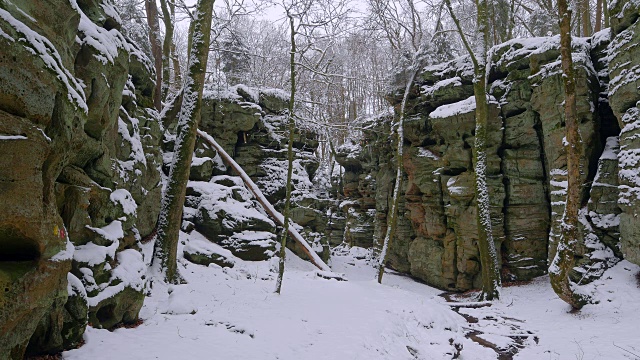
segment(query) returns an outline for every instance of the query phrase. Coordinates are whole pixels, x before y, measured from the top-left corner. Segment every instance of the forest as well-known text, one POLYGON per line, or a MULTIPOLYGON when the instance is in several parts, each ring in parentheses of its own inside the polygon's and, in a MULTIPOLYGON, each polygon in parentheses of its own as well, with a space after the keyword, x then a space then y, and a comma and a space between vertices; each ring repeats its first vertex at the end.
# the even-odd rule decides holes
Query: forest
POLYGON ((640 359, 640 48, 640 0, 0 0, 0 205, 0 360, 95 359, 468 359, 640 359))

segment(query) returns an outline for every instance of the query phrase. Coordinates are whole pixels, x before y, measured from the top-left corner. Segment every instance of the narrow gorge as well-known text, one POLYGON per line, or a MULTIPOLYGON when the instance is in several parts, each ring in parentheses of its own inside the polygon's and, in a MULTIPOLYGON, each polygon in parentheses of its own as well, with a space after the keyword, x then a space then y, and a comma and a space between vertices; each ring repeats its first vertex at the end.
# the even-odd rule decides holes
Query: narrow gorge
MULTIPOLYGON (((161 113, 153 109, 154 69, 152 60, 122 32, 119 17, 111 2, 96 0, 0 1, 0 303, 0 359, 23 359, 26 355, 53 354, 82 345, 86 326, 109 329, 136 324, 147 293, 147 266, 175 138, 181 96, 172 97, 161 113)), ((563 113, 564 98, 558 36, 510 40, 491 49, 488 77, 490 101, 489 181, 493 235, 500 254, 503 282, 525 281, 546 274, 558 240, 567 185, 563 113)), ((471 63, 464 57, 424 68, 412 87, 405 128, 405 174, 398 227, 390 249, 389 267, 441 290, 459 292, 481 287, 472 156, 475 122, 471 63)), ((620 0, 611 2, 611 27, 588 38, 574 38, 580 129, 583 142, 579 261, 571 277, 577 284, 589 284, 622 259, 640 265, 640 32, 640 4, 620 0)), ((296 131, 292 219, 323 259, 330 260, 331 248, 341 245, 378 249, 384 235, 395 176, 393 113, 362 119, 353 129, 362 136, 336 148, 335 159, 342 168, 340 178, 332 182, 317 155, 320 129, 302 126, 296 131)), ((197 264, 233 268, 235 257, 248 261, 264 261, 276 255, 278 229, 238 177, 205 142, 198 141, 188 183, 182 232, 199 234, 183 244, 182 259, 197 264)), ((281 90, 236 86, 222 88, 206 87, 200 129, 210 134, 236 160, 278 209, 282 209, 285 196, 287 159, 286 116, 289 95, 281 90)), ((398 110, 402 89, 388 94, 388 102, 398 110)))

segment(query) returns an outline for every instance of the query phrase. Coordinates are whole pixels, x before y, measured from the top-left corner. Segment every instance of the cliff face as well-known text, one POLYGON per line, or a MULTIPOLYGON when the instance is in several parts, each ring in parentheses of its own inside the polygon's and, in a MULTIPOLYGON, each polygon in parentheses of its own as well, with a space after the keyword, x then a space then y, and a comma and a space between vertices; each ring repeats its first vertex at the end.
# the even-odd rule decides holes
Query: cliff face
MULTIPOLYGON (((255 89, 239 85, 223 90, 205 89, 201 122, 199 128, 215 137, 217 142, 223 147, 255 182, 268 200, 281 211, 285 197, 286 171, 288 164, 286 128, 287 120, 288 93, 274 89, 255 89)), ((188 232, 195 230, 212 242, 230 251, 233 255, 245 260, 266 260, 274 254, 278 232, 275 224, 243 185, 242 181, 215 151, 202 142, 198 140, 191 169, 184 217, 184 230, 188 232)), ((318 196, 318 192, 311 180, 317 171, 319 163, 314 153, 318 146, 315 131, 308 129, 300 129, 295 133, 293 171, 292 220, 303 228, 299 229, 320 253, 325 245, 320 241, 329 230, 326 209, 333 203, 330 199, 318 196)), ((172 154, 177 109, 181 100, 178 96, 164 116, 167 133, 163 147, 165 151, 165 171, 167 175, 172 154)), ((189 246, 185 251, 185 256, 195 262, 209 262, 214 258, 220 258, 224 255, 210 247, 189 246)), ((295 244, 289 244, 293 250, 297 250, 295 244)))
MULTIPOLYGON (((501 255, 504 280, 525 280, 545 273, 558 241, 566 191, 566 159, 564 149, 563 90, 557 37, 509 41, 492 49, 488 79, 491 98, 490 102, 488 178, 494 239, 501 255)), ((475 123, 471 65, 465 58, 425 68, 412 91, 407 113, 404 143, 405 184, 401 200, 398 234, 390 249, 390 266, 440 288, 461 291, 480 285, 480 266, 476 246, 477 232, 472 155, 475 123)), ((638 9, 620 6, 613 31, 605 30, 588 39, 575 39, 573 54, 576 67, 580 131, 584 143, 582 156, 581 233, 577 265, 571 278, 584 285, 600 276, 604 270, 623 257, 638 263, 638 222, 633 220, 638 210, 638 165, 637 146, 638 96, 637 25, 638 9)), ((344 191, 348 227, 344 237, 354 245, 370 246, 383 239, 394 176, 394 140, 388 136, 391 120, 389 116, 366 122, 362 143, 342 146, 338 160, 345 168, 344 191)), ((397 92, 391 102, 398 106, 402 95, 397 92)))
MULTIPOLYGON (((53 353, 80 344, 86 324, 106 328, 136 321, 142 304, 147 264, 142 250, 155 227, 161 198, 163 173, 169 170, 179 96, 161 117, 152 107, 153 71, 151 61, 119 32, 119 19, 113 8, 96 0, 45 1, 0 2, 0 279, 0 359, 22 359, 24 354, 53 353)), ((491 92, 489 180, 494 235, 506 280, 528 279, 544 273, 554 252, 566 184, 562 110, 563 96, 557 37, 505 42, 492 51, 489 79, 491 92)), ((470 63, 458 60, 425 69, 413 89, 405 132, 405 177, 397 236, 390 249, 390 266, 444 289, 465 290, 480 285, 473 182, 474 109, 470 63)), ((588 283, 621 257, 640 264, 640 102, 639 4, 633 0, 612 2, 612 29, 575 42, 583 155, 580 259, 573 275, 575 282, 588 283)), ((313 130, 298 132, 295 143, 293 219, 320 253, 344 240, 353 245, 372 247, 383 237, 394 178, 393 140, 390 136, 391 114, 363 122, 363 141, 338 148, 337 160, 345 167, 343 191, 345 198, 337 212, 333 203, 311 181, 319 166, 314 154, 318 144, 313 130)), ((249 260, 265 260, 274 253, 277 228, 215 152, 199 141, 193 161, 182 230, 191 234, 180 247, 186 259, 197 263, 233 266, 230 254, 249 260)), ((222 91, 206 91, 201 124, 232 155, 277 207, 282 207, 286 173, 285 94, 272 90, 257 90, 240 86, 222 91)))
POLYGON ((24 352, 54 352, 80 343, 86 323, 109 328, 118 323, 135 321, 143 300, 142 289, 145 268, 138 246, 139 240, 150 233, 155 226, 160 196, 161 132, 157 114, 151 107, 151 64, 148 58, 118 32, 118 16, 112 7, 95 1, 0 2, 0 193, 4 203, 0 211, 0 309, 0 358, 21 358, 24 352))
MULTIPOLYGON (((179 96, 161 116, 153 109, 152 94, 154 86, 152 62, 120 32, 118 15, 110 5, 92 0, 0 2, 0 196, 3 205, 0 209, 0 359, 22 359, 25 354, 55 353, 79 345, 86 326, 110 329, 120 324, 136 323, 143 301, 151 244, 146 241, 152 238, 160 206, 163 172, 168 172, 175 133, 175 114, 179 109, 179 96)), ((274 254, 277 229, 242 184, 211 149, 198 142, 191 173, 183 225, 185 232, 196 230, 207 237, 203 239, 196 235, 181 249, 186 258, 196 263, 234 266, 220 254, 220 245, 243 259, 262 260, 274 254)), ((239 162, 272 202, 280 206, 285 193, 286 161, 285 115, 288 95, 278 90, 256 90, 240 86, 224 91, 206 91, 201 124, 239 162)), ((311 180, 319 165, 313 154, 318 145, 314 131, 310 130, 297 133, 293 220, 304 226, 307 237, 317 243, 319 251, 328 220, 325 211, 332 201, 317 197, 311 180)))
POLYGON ((640 66, 638 60, 640 56, 640 49, 638 45, 640 41, 640 4, 636 1, 615 1, 611 4, 612 26, 612 40, 609 49, 609 67, 611 80, 609 86, 611 108, 617 119, 621 131, 619 141, 618 166, 619 193, 618 202, 622 212, 620 216, 620 228, 621 248, 627 260, 640 264, 640 222, 637 217, 640 210, 640 66))

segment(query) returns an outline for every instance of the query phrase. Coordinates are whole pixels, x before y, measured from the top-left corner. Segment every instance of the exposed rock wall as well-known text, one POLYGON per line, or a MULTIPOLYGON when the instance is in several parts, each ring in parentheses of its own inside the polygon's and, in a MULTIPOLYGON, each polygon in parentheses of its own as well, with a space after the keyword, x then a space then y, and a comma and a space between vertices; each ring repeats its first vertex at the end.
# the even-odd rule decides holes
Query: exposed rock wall
MULTIPOLYGON (((545 273, 549 262, 555 254, 566 191, 566 159, 563 141, 564 136, 563 105, 564 97, 557 37, 510 41, 492 48, 488 78, 491 97, 489 127, 488 172, 494 240, 500 255, 504 280, 525 280, 545 273)), ((397 236, 390 248, 388 265, 443 289, 464 290, 480 285, 480 267, 476 243, 477 232, 472 155, 475 122, 471 64, 464 58, 425 68, 412 90, 405 125, 405 177, 397 236)), ((637 184, 625 184, 624 164, 618 165, 618 136, 628 120, 618 122, 613 114, 620 115, 618 91, 607 100, 609 72, 617 63, 630 68, 635 62, 611 49, 636 46, 628 34, 618 35, 609 47, 610 32, 606 30, 588 39, 575 39, 573 53, 576 68, 580 127, 583 141, 581 235, 573 281, 583 284, 590 282, 621 257, 623 252, 633 262, 636 223, 625 219, 625 211, 632 213, 638 208, 631 202, 625 208, 624 202, 637 184), (621 209, 618 204, 618 169, 621 173, 621 209)), ((366 124, 362 143, 341 146, 339 161, 345 168, 344 180, 348 222, 359 226, 348 228, 344 239, 354 239, 351 244, 365 246, 373 243, 357 239, 374 239, 373 244, 383 238, 394 176, 394 141, 389 135, 390 117, 366 124), (363 224, 375 218, 374 227, 363 224)), ((626 157, 630 172, 638 174, 638 166, 633 157, 626 157)), ((391 99, 392 104, 399 105, 402 94, 396 92, 391 99)), ((625 84, 637 98, 637 86, 625 84)), ((612 84, 619 81, 619 76, 611 71, 612 84)), ((626 101, 627 107, 635 105, 635 99, 626 101)), ((631 51, 625 51, 625 56, 633 56, 631 51)))
POLYGON ((640 264, 640 221, 637 216, 640 211, 640 66, 639 60, 640 56, 640 3, 636 1, 619 1, 611 1, 611 10, 612 38, 608 56, 610 76, 609 91, 610 95, 609 102, 621 129, 619 140, 618 167, 619 192, 618 203, 622 211, 619 222, 621 245, 622 252, 629 261, 640 264))
POLYGON ((339 147, 336 154, 336 161, 344 168, 341 191, 346 199, 340 203, 339 207, 345 218, 344 235, 342 240, 351 246, 370 247, 375 246, 373 235, 376 229, 378 214, 384 212, 387 206, 387 199, 376 197, 387 193, 389 191, 377 191, 378 188, 384 187, 390 179, 378 178, 387 175, 385 167, 380 155, 390 152, 389 125, 390 115, 380 115, 382 116, 367 119, 358 124, 363 129, 363 139, 358 143, 351 141, 339 147))
MULTIPOLYGON (((143 259, 143 242, 153 235, 160 206, 163 170, 168 170, 175 131, 175 120, 180 98, 175 98, 162 117, 153 108, 153 64, 137 47, 120 33, 118 13, 106 1, 64 1, 0 2, 0 193, 3 202, 0 217, 0 359, 22 359, 25 354, 55 353, 80 344, 86 325, 110 329, 122 323, 135 323, 143 303, 146 269, 150 259, 143 259)), ((206 91, 201 128, 215 136, 221 144, 240 163, 273 203, 282 207, 286 172, 285 115, 288 95, 279 90, 257 90, 239 86, 224 92, 206 91)), ((277 228, 240 182, 212 151, 199 141, 191 173, 183 229, 188 232, 195 228, 207 236, 209 240, 232 250, 232 254, 257 261, 274 254, 277 228)), ((329 252, 323 239, 329 222, 326 209, 334 203, 326 197, 313 196, 317 192, 311 180, 319 165, 313 154, 318 145, 314 131, 298 131, 295 144, 294 199, 293 220, 302 225, 308 238, 315 241, 318 251, 329 252)), ((229 262, 185 247, 185 257, 199 263, 213 262, 232 267, 229 262)))
POLYGON ((152 69, 150 60, 119 32, 119 19, 113 8, 96 1, 0 2, 0 183, 0 195, 3 205, 0 211, 0 346, 0 359, 22 359, 24 353, 56 352, 79 343, 88 321, 95 327, 110 328, 119 323, 135 322, 143 300, 142 290, 145 268, 138 245, 141 238, 149 234, 155 226, 161 190, 159 169, 161 164, 160 141, 162 133, 156 112, 151 109, 152 69))
MULTIPOLYGON (((238 85, 223 90, 206 89, 203 97, 204 101, 200 129, 212 135, 254 181, 269 201, 282 211, 285 194, 287 161, 286 111, 288 104, 288 94, 280 90, 270 89, 256 89, 238 85)), ((186 231, 196 230, 212 242, 230 251, 233 255, 246 260, 264 260, 274 255, 276 247, 278 230, 276 224, 267 215, 231 168, 224 164, 217 152, 201 141, 197 141, 188 188, 184 218, 186 231)), ((291 219, 302 228, 298 229, 315 247, 318 252, 328 253, 327 243, 323 240, 331 231, 327 210, 334 202, 321 194, 311 180, 317 171, 319 163, 313 152, 319 147, 314 130, 301 128, 295 133, 292 204, 291 219)), ((165 172, 168 173, 175 130, 177 110, 180 100, 179 96, 166 113, 164 119, 167 130, 165 137, 165 172)), ((209 246, 205 249, 192 246, 185 249, 185 256, 197 262, 210 262, 214 247, 209 246)), ((294 243, 288 242, 292 249, 299 250, 294 243)))

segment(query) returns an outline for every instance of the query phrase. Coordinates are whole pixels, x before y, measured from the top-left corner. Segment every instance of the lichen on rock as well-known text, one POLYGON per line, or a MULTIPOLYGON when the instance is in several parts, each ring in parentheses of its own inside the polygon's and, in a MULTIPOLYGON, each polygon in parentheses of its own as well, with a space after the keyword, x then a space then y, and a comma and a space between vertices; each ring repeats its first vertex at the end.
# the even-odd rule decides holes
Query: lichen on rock
POLYGON ((3 334, 13 334, 0 340, 0 358, 22 359, 24 354, 55 353, 79 343, 87 323, 108 328, 122 322, 135 322, 143 300, 142 287, 144 272, 130 269, 136 261, 144 267, 137 243, 154 229, 161 188, 159 167, 161 159, 159 146, 162 132, 157 113, 149 109, 151 62, 138 48, 120 33, 117 15, 99 2, 74 1, 66 2, 6 2, 0 5, 0 46, 3 50, 0 59, 0 132, 3 136, 0 140, 2 169, 0 173, 0 191, 5 194, 0 212, 0 245, 3 249, 0 270, 3 287, 0 329, 3 334))

